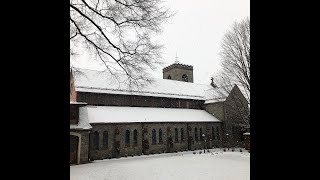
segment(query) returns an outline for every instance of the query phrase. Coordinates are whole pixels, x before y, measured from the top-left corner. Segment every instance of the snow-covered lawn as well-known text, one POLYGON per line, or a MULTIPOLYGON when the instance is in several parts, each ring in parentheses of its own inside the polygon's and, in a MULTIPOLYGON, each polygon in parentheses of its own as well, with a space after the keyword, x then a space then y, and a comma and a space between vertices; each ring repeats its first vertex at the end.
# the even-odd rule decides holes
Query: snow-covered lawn
POLYGON ((246 152, 240 152, 237 148, 235 152, 227 151, 226 153, 219 149, 211 149, 209 153, 203 154, 205 153, 199 154, 200 150, 194 151, 198 154, 193 154, 193 151, 185 152, 139 156, 116 159, 111 159, 95 161, 92 163, 80 165, 70 166, 70 179, 73 180, 136 180, 211 180, 250 180, 250 153, 246 152))

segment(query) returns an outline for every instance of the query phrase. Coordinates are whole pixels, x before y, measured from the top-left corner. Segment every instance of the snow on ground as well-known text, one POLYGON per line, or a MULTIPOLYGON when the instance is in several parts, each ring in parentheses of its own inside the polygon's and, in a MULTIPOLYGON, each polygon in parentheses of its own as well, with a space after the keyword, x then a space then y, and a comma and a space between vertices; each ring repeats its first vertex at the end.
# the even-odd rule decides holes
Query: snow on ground
POLYGON ((200 150, 196 150, 197 154, 193 155, 193 151, 174 153, 138 156, 116 159, 110 159, 95 161, 92 163, 80 165, 70 166, 70 180, 102 180, 106 179, 111 180, 201 180, 250 180, 250 155, 247 151, 243 152, 239 152, 239 148, 234 152, 229 151, 225 152, 219 149, 212 149, 210 153, 205 153, 199 154, 200 150))

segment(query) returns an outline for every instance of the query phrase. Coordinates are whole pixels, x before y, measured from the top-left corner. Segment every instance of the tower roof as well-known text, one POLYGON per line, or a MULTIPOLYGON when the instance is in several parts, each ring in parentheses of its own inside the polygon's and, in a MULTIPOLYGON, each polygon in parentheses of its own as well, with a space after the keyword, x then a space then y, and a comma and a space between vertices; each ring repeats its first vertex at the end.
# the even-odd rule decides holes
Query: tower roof
POLYGON ((173 64, 170 65, 164 68, 163 67, 163 72, 166 72, 172 69, 177 68, 189 70, 193 70, 193 66, 189 65, 188 65, 181 63, 180 62, 178 59, 177 52, 176 55, 175 59, 176 59, 173 64))
POLYGON ((174 63, 164 68, 163 67, 163 72, 166 72, 172 69, 177 68, 189 70, 193 70, 193 66, 180 63, 179 61, 175 61, 174 63))

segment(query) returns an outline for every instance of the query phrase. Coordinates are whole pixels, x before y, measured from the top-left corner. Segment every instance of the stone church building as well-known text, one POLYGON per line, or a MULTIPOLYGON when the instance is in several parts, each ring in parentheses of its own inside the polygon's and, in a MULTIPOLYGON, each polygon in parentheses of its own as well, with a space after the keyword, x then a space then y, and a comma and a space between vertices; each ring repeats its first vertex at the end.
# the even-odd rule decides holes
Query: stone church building
POLYGON ((238 137, 237 141, 241 142, 243 132, 239 132, 235 129, 231 132, 225 132, 229 122, 235 121, 238 117, 232 116, 232 107, 235 107, 231 97, 236 97, 241 101, 242 109, 248 110, 248 102, 240 89, 235 84, 230 92, 222 91, 220 87, 216 87, 213 83, 209 84, 199 84, 193 83, 193 66, 183 64, 176 62, 163 69, 163 79, 154 79, 152 83, 138 88, 132 86, 122 77, 116 78, 103 71, 83 69, 71 69, 70 74, 70 164, 79 164, 101 159, 134 156, 145 154, 167 153, 225 146, 225 140, 229 134, 238 137))

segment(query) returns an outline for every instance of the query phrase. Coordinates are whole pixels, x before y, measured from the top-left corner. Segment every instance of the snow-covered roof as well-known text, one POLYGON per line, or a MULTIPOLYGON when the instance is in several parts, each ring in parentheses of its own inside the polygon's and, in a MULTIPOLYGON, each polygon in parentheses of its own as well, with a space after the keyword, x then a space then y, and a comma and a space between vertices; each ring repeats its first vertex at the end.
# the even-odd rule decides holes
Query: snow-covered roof
POLYGON ((153 79, 151 84, 147 84, 143 87, 138 88, 134 86, 130 86, 127 77, 123 76, 117 79, 105 71, 101 71, 84 69, 78 69, 74 72, 75 88, 77 92, 89 92, 102 93, 115 94, 134 95, 147 96, 160 97, 179 98, 184 99, 205 100, 206 90, 213 88, 208 84, 199 84, 172 80, 162 79, 153 79))
POLYGON ((226 90, 224 88, 220 87, 213 88, 211 87, 210 89, 206 90, 205 95, 205 103, 203 104, 207 104, 212 103, 225 101, 228 96, 228 94, 226 90))
POLYGON ((79 105, 86 105, 88 103, 82 102, 78 102, 70 101, 70 104, 79 105))
POLYGON ((86 108, 79 108, 79 121, 77 125, 71 124, 70 125, 70 129, 79 130, 88 130, 92 128, 93 127, 89 124, 88 113, 88 112, 86 108))
MULTIPOLYGON (((227 86, 213 88, 206 90, 205 97, 205 103, 203 104, 208 104, 217 102, 221 102, 225 101, 229 94, 228 92, 232 92, 230 91, 236 86, 234 85, 225 85, 227 86)), ((250 105, 250 92, 246 91, 244 87, 241 85, 237 84, 238 87, 241 92, 248 102, 250 105)))
POLYGON ((223 98, 219 99, 213 99, 207 100, 203 103, 205 104, 209 104, 218 102, 222 102, 226 100, 226 98, 223 98))
POLYGON ((164 108, 142 107, 131 107, 109 106, 86 106, 80 108, 82 112, 87 112, 80 115, 80 119, 89 120, 89 123, 121 123, 144 122, 222 122, 204 110, 189 109, 173 108, 164 108))

